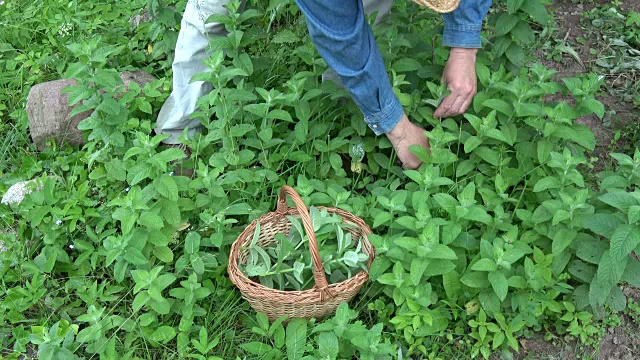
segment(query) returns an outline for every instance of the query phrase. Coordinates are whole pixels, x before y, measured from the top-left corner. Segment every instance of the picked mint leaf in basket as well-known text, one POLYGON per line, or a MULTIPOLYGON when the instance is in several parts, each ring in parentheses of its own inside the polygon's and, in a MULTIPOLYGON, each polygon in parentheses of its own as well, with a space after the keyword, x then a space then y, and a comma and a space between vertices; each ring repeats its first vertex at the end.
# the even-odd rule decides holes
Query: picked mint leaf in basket
MULTIPOLYGON (((275 234, 275 245, 264 248, 257 244, 260 237, 260 227, 257 223, 251 243, 246 249, 250 252, 245 266, 241 264, 240 268, 247 277, 257 277, 259 282, 267 287, 282 290, 309 290, 313 284, 313 261, 307 245, 308 238, 299 219, 293 216, 286 216, 292 225, 287 235, 280 233, 275 234)), ((355 244, 349 230, 356 227, 344 222, 340 215, 315 207, 310 207, 309 211, 325 273, 329 278, 329 282, 336 283, 346 280, 362 270, 367 271, 367 262, 369 257, 362 249, 362 243, 355 244)))
POLYGON ((276 211, 264 215, 247 226, 232 246, 228 268, 229 276, 245 298, 257 312, 264 313, 272 321, 285 315, 289 318, 317 318, 333 313, 342 302, 348 302, 368 279, 368 272, 376 252, 366 236, 372 232, 365 222, 353 214, 337 208, 325 207, 307 207, 292 187, 284 186, 280 192, 276 211), (292 199, 295 205, 290 209, 287 205, 287 196, 292 199))

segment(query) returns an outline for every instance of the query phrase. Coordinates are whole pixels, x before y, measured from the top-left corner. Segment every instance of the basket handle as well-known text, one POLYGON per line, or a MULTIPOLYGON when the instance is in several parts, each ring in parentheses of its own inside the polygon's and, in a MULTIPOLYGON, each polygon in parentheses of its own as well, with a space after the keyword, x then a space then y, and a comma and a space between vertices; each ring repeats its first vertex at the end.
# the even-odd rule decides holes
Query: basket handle
POLYGON ((315 286, 320 292, 321 301, 331 298, 335 296, 332 291, 328 288, 328 284, 324 270, 323 264, 319 254, 317 241, 308 209, 299 195, 291 186, 284 185, 281 189, 279 194, 277 208, 276 212, 281 215, 285 215, 288 209, 287 202, 287 195, 293 200, 296 209, 299 214, 308 238, 309 247, 314 267, 314 276, 315 286))

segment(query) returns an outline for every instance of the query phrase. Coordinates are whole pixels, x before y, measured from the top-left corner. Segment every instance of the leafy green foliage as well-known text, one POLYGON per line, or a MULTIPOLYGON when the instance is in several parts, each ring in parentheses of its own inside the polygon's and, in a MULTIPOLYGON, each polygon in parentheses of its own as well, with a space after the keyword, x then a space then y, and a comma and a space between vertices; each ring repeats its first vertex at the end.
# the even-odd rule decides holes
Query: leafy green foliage
MULTIPOLYGON (((250 244, 247 248, 249 253, 246 264, 241 266, 241 270, 249 277, 257 277, 262 285, 281 290, 307 290, 314 286, 314 266, 309 247, 308 235, 303 227, 299 218, 287 216, 292 226, 287 236, 277 232, 274 237, 275 246, 264 246, 258 243, 261 234, 260 223, 256 223, 256 227, 250 244)), ((343 222, 342 218, 337 214, 330 213, 325 209, 321 209, 313 206, 308 208, 323 267, 330 283, 338 283, 350 278, 362 270, 367 271, 368 255, 362 251, 362 243, 358 241, 356 246, 349 230, 352 225, 343 222)))
POLYGON ((551 19, 550 15, 545 6, 551 2, 547 0, 536 0, 532 1, 520 0, 502 0, 493 2, 493 6, 502 11, 496 11, 488 17, 488 23, 494 27, 494 35, 491 40, 492 46, 490 56, 496 60, 496 65, 503 65, 512 70, 516 70, 526 64, 527 58, 527 51, 536 41, 536 34, 537 26, 546 27, 549 23, 551 19))
MULTIPOLYGON (((532 34, 528 19, 543 24, 548 14, 539 1, 499 1, 490 21, 496 35, 489 52, 478 54, 479 91, 464 119, 435 119, 432 115, 446 88, 438 83, 447 52, 430 41, 439 31, 434 16, 399 3, 388 23, 375 27, 395 90, 410 117, 427 128, 433 151, 414 149, 425 164, 415 171, 397 167, 391 143, 370 133, 345 90, 319 80, 327 66, 310 45, 299 12, 290 1, 272 1, 253 4, 241 14, 239 1, 229 2, 230 15, 214 17, 228 29, 228 36, 212 40, 213 51, 205 63, 212 71, 195 77, 212 83, 215 90, 201 99, 195 115, 204 131, 185 141, 194 151, 189 159, 178 149, 163 149, 163 136, 153 134, 153 120, 168 92, 169 76, 143 87, 123 87, 116 74, 127 65, 167 70, 180 2, 175 11, 153 5, 156 21, 141 26, 132 37, 121 19, 128 5, 73 4, 91 14, 119 9, 107 31, 98 22, 79 23, 92 28, 56 47, 64 58, 56 72, 38 73, 48 55, 12 52, 13 59, 0 61, 13 79, 20 60, 33 76, 26 84, 66 74, 77 78, 79 84, 66 90, 80 111, 91 110, 93 115, 81 123, 87 142, 82 148, 52 147, 42 153, 13 157, 2 169, 2 186, 37 175, 44 185, 42 191, 29 194, 19 206, 0 206, 2 250, 0 254, 0 343, 19 356, 37 348, 40 358, 100 357, 105 359, 170 357, 204 359, 255 357, 278 359, 381 359, 436 356, 439 350, 463 347, 464 352, 486 357, 495 350, 518 351, 518 338, 544 329, 586 340, 599 334, 598 325, 606 311, 622 311, 627 302, 618 285, 621 281, 639 287, 640 264, 633 254, 638 251, 640 155, 612 154, 618 166, 594 176, 588 171, 596 141, 590 129, 574 121, 586 113, 601 116, 602 106, 594 97, 603 83, 595 74, 554 82, 554 73, 539 64, 524 65, 532 34), (357 214, 373 227, 377 256, 369 275, 372 280, 351 305, 342 304, 329 319, 269 322, 263 314, 254 315, 225 275, 230 246, 247 224, 274 208, 277 190, 284 184, 295 186, 307 204, 338 207, 357 214), (173 175, 176 159, 196 168, 194 179, 173 175), (559 94, 574 97, 574 101, 544 101, 559 94)), ((35 32, 8 26, 12 42, 58 44, 46 23, 35 32)), ((341 246, 323 248, 323 259, 346 257, 346 232, 341 246)), ((53 3, 51 21, 69 21, 69 7, 53 3)), ((5 13, 14 18, 25 8, 37 24, 38 4, 13 8, 5 13)), ((24 112, 13 109, 15 126, 24 126, 24 112)), ((11 83, 12 97, 25 98, 21 87, 11 83)), ((267 262, 258 249, 254 259, 267 262)), ((292 235, 304 239, 296 225, 292 235)))

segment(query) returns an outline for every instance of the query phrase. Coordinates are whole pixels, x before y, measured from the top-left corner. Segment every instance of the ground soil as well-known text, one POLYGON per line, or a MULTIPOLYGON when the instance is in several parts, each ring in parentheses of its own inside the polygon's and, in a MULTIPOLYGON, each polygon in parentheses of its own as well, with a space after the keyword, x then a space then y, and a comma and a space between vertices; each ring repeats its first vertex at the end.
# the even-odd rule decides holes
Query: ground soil
MULTIPOLYGON (((546 67, 557 71, 556 78, 559 80, 592 71, 597 67, 593 65, 598 56, 590 54, 589 50, 601 46, 596 34, 586 31, 580 17, 583 13, 592 9, 599 4, 610 3, 604 0, 578 2, 574 0, 554 0, 550 8, 553 12, 557 30, 553 37, 563 41, 577 52, 579 60, 566 53, 559 62, 549 59, 544 50, 539 50, 536 55, 546 67), (580 38, 586 39, 586 44, 581 44, 575 39, 580 38)), ((625 138, 613 142, 613 135, 616 131, 640 120, 640 110, 627 99, 620 97, 620 92, 610 91, 598 97, 608 112, 612 110, 603 121, 594 115, 581 117, 578 122, 590 127, 593 131, 598 141, 597 147, 591 155, 598 158, 594 171, 603 170, 610 162, 608 154, 612 149, 625 147, 625 138)), ((618 7, 622 11, 635 11, 640 12, 640 0, 626 0, 618 7)), ((606 76, 605 81, 610 89, 620 88, 620 78, 616 76, 606 76)), ((558 97, 549 100, 565 100, 572 104, 572 99, 558 97)))
MULTIPOLYGON (((631 360, 640 359, 640 316, 635 318, 626 314, 620 314, 621 322, 619 326, 607 328, 604 336, 597 347, 581 347, 574 338, 556 338, 549 341, 544 339, 543 335, 537 334, 531 338, 520 340, 521 351, 510 358, 518 360, 556 360, 579 359, 616 360, 631 360)), ((633 298, 637 303, 640 299, 640 289, 624 287, 623 291, 629 298, 633 298)))

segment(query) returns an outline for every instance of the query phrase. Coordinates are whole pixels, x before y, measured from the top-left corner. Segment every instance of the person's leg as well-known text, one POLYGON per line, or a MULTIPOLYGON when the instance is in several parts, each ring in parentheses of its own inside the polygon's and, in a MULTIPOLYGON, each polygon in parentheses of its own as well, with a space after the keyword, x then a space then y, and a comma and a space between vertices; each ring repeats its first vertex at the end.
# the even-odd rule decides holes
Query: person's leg
MULTIPOLYGON (((387 18, 390 12, 391 8, 393 4, 393 0, 363 0, 363 5, 366 16, 372 16, 375 12, 376 16, 374 23, 376 25, 383 23, 387 18)), ((341 80, 337 74, 329 67, 322 75, 322 81, 332 81, 336 83, 339 87, 344 87, 341 80)))
POLYGON ((173 87, 172 92, 160 111, 156 125, 156 133, 170 135, 170 137, 164 140, 164 144, 179 144, 178 139, 186 128, 191 135, 201 129, 201 125, 197 119, 190 119, 190 115, 195 111, 197 101, 200 97, 209 93, 212 89, 212 84, 201 81, 191 82, 193 75, 209 70, 201 61, 209 56, 208 46, 210 38, 217 36, 226 36, 227 32, 222 23, 206 23, 207 19, 214 13, 228 13, 224 7, 229 0, 189 0, 182 18, 181 27, 176 45, 175 58, 172 66, 173 70, 173 87))

